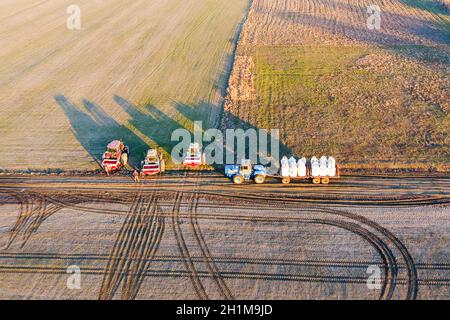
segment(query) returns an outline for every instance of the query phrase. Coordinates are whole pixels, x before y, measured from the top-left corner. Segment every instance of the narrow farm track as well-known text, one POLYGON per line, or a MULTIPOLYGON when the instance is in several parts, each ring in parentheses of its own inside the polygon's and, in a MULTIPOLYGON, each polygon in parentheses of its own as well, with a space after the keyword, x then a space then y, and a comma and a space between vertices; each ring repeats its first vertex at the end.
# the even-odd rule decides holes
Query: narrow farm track
MULTIPOLYGON (((187 176, 184 184, 184 192, 189 193, 195 189, 198 193, 218 197, 238 197, 243 200, 252 199, 276 201, 293 200, 307 204, 319 204, 325 200, 327 204, 344 205, 400 206, 450 204, 450 193, 447 186, 450 181, 449 177, 419 177, 356 176, 346 177, 327 186, 313 186, 307 183, 295 184, 286 186, 274 181, 258 186, 251 184, 245 184, 241 186, 235 186, 228 180, 216 174, 199 173, 201 177, 201 183, 194 176, 187 176)), ((75 177, 53 178, 39 178, 1 177, 0 182, 0 193, 15 192, 23 188, 41 194, 56 195, 55 191, 68 192, 91 199, 95 196, 97 201, 128 203, 129 194, 133 192, 132 183, 127 179, 112 177, 108 179, 99 179, 75 177)), ((158 192, 175 192, 179 187, 180 175, 156 178, 159 182, 158 192)), ((154 179, 143 182, 144 193, 150 192, 154 179)), ((54 199, 56 204, 59 199, 54 199)))
MULTIPOLYGON (((222 264, 238 264, 242 263, 249 264, 265 265, 308 266, 312 267, 355 268, 361 268, 365 269, 370 265, 378 264, 378 261, 360 260, 354 260, 350 261, 321 259, 311 260, 291 259, 263 258, 241 257, 221 257, 219 256, 214 258, 216 262, 222 264)), ((81 259, 93 261, 108 261, 110 255, 106 254, 96 254, 88 253, 84 254, 56 253, 13 252, 0 252, 0 259, 30 260, 69 261, 81 259)), ((443 270, 450 270, 450 263, 416 263, 416 270, 426 270, 430 269, 443 270)), ((177 255, 164 255, 158 254, 150 261, 159 262, 177 262, 182 263, 182 259, 177 255)), ((196 262, 205 262, 204 256, 193 256, 192 260, 196 262)), ((398 269, 403 269, 407 266, 401 262, 397 264, 398 269)))
POLYGON ((10 236, 6 245, 7 250, 15 241, 19 236, 21 239, 20 247, 24 247, 30 238, 38 229, 43 222, 52 215, 59 211, 63 207, 50 203, 49 205, 45 197, 35 195, 26 193, 17 192, 12 194, 20 203, 20 212, 16 222, 10 232, 10 236))
MULTIPOLYGON (((239 279, 243 280, 248 279, 282 281, 309 282, 327 283, 331 282, 342 283, 355 283, 364 284, 368 281, 366 277, 348 276, 332 276, 322 275, 300 274, 274 273, 262 272, 224 272, 222 277, 229 279, 239 279)), ((0 265, 0 273, 11 274, 28 274, 32 273, 53 274, 66 274, 66 269, 56 266, 46 265, 48 266, 32 266, 18 265, 14 266, 8 265, 0 265)), ((189 277, 189 272, 182 270, 164 270, 148 269, 145 273, 146 276, 159 277, 189 277)), ((436 279, 432 278, 426 278, 419 281, 420 284, 434 285, 439 286, 450 286, 450 278, 440 278, 436 279)), ((82 269, 86 275, 103 275, 103 269, 96 267, 86 267, 82 269)), ((210 278, 209 272, 199 270, 198 274, 199 278, 210 278)), ((406 279, 397 279, 397 284, 406 285, 409 281, 406 279)))

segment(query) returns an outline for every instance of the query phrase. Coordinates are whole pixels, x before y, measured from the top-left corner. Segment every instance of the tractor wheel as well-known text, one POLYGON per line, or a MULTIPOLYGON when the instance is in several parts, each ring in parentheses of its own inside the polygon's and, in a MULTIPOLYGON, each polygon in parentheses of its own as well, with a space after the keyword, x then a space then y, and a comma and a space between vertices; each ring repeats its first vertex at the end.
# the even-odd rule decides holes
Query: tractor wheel
POLYGON ((283 185, 284 184, 289 184, 290 182, 290 178, 288 177, 283 177, 281 181, 283 185))
POLYGON ((312 183, 315 184, 320 184, 321 180, 319 177, 315 177, 312 179, 312 183))
POLYGON ((321 183, 324 184, 328 184, 330 181, 331 180, 327 177, 325 177, 321 179, 321 183))
POLYGON ((160 162, 160 171, 161 173, 165 172, 165 162, 166 161, 162 160, 160 162))
POLYGON ((123 166, 126 166, 128 162, 128 154, 124 153, 121 156, 120 161, 123 166))
POLYGON ((259 174, 255 176, 254 179, 255 183, 258 184, 263 184, 265 180, 265 176, 260 174, 259 174))
POLYGON ((242 183, 244 179, 243 176, 239 175, 235 175, 234 177, 233 175, 233 182, 236 184, 240 184, 242 183))

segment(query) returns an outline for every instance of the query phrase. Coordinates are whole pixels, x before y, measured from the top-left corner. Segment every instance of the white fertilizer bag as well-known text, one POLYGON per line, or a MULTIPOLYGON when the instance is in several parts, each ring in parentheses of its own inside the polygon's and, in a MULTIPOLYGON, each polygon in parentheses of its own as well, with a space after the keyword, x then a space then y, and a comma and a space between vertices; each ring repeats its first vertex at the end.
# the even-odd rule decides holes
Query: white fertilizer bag
POLYGON ((327 158, 326 156, 322 156, 320 159, 319 164, 320 162, 320 176, 327 176, 327 158))
POLYGON ((288 160, 286 156, 285 156, 281 159, 280 164, 281 162, 280 170, 281 176, 286 177, 288 177, 290 172, 289 168, 289 164, 288 160))
POLYGON ((304 157, 300 159, 299 159, 297 163, 297 172, 299 177, 305 177, 306 175, 306 158, 304 157))
POLYGON ((293 157, 292 156, 289 160, 289 173, 290 177, 294 177, 293 178, 297 177, 297 163, 295 158, 293 157))
POLYGON ((311 176, 316 177, 320 176, 320 168, 319 159, 318 161, 317 157, 313 156, 310 161, 311 167, 311 176))
POLYGON ((327 163, 327 175, 331 177, 337 176, 336 175, 336 162, 334 158, 333 157, 329 157, 327 163))

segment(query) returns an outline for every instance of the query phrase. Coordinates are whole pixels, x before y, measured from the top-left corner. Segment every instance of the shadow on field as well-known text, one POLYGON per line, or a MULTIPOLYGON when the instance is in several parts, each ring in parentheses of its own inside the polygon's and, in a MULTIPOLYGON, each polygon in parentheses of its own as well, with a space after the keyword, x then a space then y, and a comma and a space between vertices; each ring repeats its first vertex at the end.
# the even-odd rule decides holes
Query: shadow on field
MULTIPOLYGON (((121 125, 104 111, 101 107, 90 101, 85 99, 82 107, 75 105, 62 95, 58 95, 54 98, 64 111, 68 118, 72 127, 72 131, 82 146, 96 162, 100 164, 103 151, 109 142, 116 139, 122 139, 130 148, 130 164, 135 166, 142 160, 147 149, 161 147, 168 157, 173 148, 180 141, 172 141, 171 136, 173 131, 177 129, 185 129, 193 134, 193 122, 205 119, 204 115, 209 113, 222 114, 223 119, 222 132, 226 129, 253 129, 259 132, 258 128, 228 112, 222 112, 222 108, 206 103, 200 103, 196 105, 175 102, 174 106, 177 113, 176 118, 163 112, 155 106, 148 104, 140 108, 121 96, 115 96, 114 101, 130 116, 127 125, 121 125), (144 136, 153 142, 148 144, 138 136, 144 136)), ((292 151, 277 138, 270 135, 270 129, 268 127, 267 148, 270 154, 271 144, 279 143, 280 155, 292 155, 292 151)), ((220 164, 212 166, 218 171, 224 167, 220 164)), ((202 131, 209 129, 204 121, 202 131)), ((249 153, 248 141, 246 141, 246 152, 249 153)), ((234 160, 240 163, 240 158, 234 160)))
POLYGON ((416 9, 423 10, 423 11, 436 13, 443 14, 448 14, 449 12, 449 8, 450 4, 449 3, 445 3, 446 0, 437 0, 439 1, 431 0, 400 0, 401 2, 410 7, 416 9))
MULTIPOLYGON (((293 11, 274 10, 265 13, 283 20, 289 20, 301 26, 311 27, 316 28, 333 35, 338 35, 348 39, 363 43, 381 47, 394 52, 400 55, 417 60, 418 62, 433 63, 438 62, 446 65, 450 65, 450 52, 447 46, 450 45, 450 36, 447 24, 415 17, 404 15, 390 11, 383 11, 383 7, 381 7, 381 30, 371 30, 366 27, 366 21, 362 20, 359 27, 342 22, 337 20, 333 17, 321 17, 311 14, 293 11), (417 40, 421 38, 430 41, 433 45, 426 45, 417 40), (386 27, 387 22, 383 21, 395 21, 397 25, 389 25, 386 27), (407 37, 412 35, 412 39, 407 37)), ((368 18, 367 7, 354 5, 330 0, 333 6, 350 12, 348 13, 361 11, 361 16, 368 18)), ((416 8, 430 12, 429 4, 421 4, 416 8)), ((414 8, 415 1, 401 1, 405 4, 414 8)), ((447 15, 449 14, 442 10, 439 13, 447 15)))
MULTIPOLYGON (((177 129, 185 129, 193 134, 193 122, 203 120, 205 113, 221 114, 223 110, 219 107, 206 103, 200 103, 196 105, 187 104, 179 102, 175 102, 174 108, 179 114, 177 118, 182 120, 177 120, 152 105, 148 104, 141 108, 138 107, 124 98, 116 95, 114 99, 130 117, 129 124, 156 144, 151 147, 161 147, 165 152, 169 156, 173 148, 180 141, 171 141, 172 132, 177 129)), ((222 115, 228 124, 224 126, 221 130, 228 129, 244 129, 242 130, 254 129, 258 132, 258 128, 247 122, 225 111, 222 115)), ((278 143, 280 148, 280 155, 291 155, 292 151, 275 137, 269 135, 267 139, 269 144, 271 143, 271 138, 273 143, 278 143)), ((223 165, 214 165, 215 170, 221 170, 223 165)), ((209 129, 203 121, 203 132, 209 129)), ((248 153, 248 144, 246 150, 248 153)), ((267 149, 270 150, 270 144, 267 149)), ((237 158, 236 161, 241 161, 237 158)))
MULTIPOLYGON (((220 110, 216 110, 217 114, 222 114, 220 131, 221 130, 225 138, 226 137, 225 130, 229 129, 233 129, 254 130, 258 133, 263 129, 267 130, 267 145, 265 146, 269 155, 271 154, 270 150, 272 145, 278 144, 279 148, 279 156, 288 155, 286 156, 294 155, 292 150, 286 145, 281 142, 279 138, 271 135, 270 132, 271 129, 279 129, 277 128, 259 128, 227 111, 223 111, 221 107, 220 110)), ((184 116, 189 116, 194 111, 195 107, 189 104, 177 103, 175 108, 184 116)), ((249 150, 248 140, 246 139, 246 147, 245 149, 246 155, 248 158, 249 150)), ((236 139, 235 144, 234 150, 235 154, 235 162, 240 163, 241 159, 236 159, 236 139)), ((222 170, 224 166, 216 166, 215 169, 218 170, 222 170)), ((230 141, 225 141, 227 145, 230 145, 230 141)), ((216 105, 211 108, 218 108, 216 105)), ((258 151, 262 151, 258 147, 258 151)), ((277 166, 278 164, 278 158, 277 160, 277 166)))
POLYGON ((121 139, 129 146, 131 155, 130 164, 135 165, 140 160, 135 158, 137 155, 134 150, 144 149, 146 145, 136 134, 126 127, 120 124, 106 113, 101 107, 88 100, 83 100, 83 107, 79 107, 72 103, 64 95, 58 95, 54 97, 56 101, 64 111, 68 118, 72 127, 72 131, 82 146, 97 163, 100 164, 102 155, 108 143, 116 139, 121 139))

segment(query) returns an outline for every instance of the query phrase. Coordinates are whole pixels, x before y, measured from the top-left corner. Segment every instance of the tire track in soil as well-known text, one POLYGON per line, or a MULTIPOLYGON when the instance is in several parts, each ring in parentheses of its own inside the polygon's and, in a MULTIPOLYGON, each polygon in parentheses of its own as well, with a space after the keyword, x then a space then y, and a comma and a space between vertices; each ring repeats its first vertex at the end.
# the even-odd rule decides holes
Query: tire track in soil
MULTIPOLYGON (((315 206, 307 208, 310 210, 314 210, 318 212, 326 212, 337 216, 346 218, 357 223, 359 223, 366 227, 369 227, 375 230, 388 240, 392 244, 397 248, 405 262, 409 279, 406 297, 407 300, 415 300, 418 292, 418 275, 414 260, 405 245, 393 234, 388 230, 372 220, 351 212, 341 210, 322 208, 315 206)), ((384 240, 377 236, 378 240, 376 241, 380 242, 382 250, 388 259, 389 263, 389 268, 386 268, 385 271, 391 270, 390 280, 391 284, 387 297, 389 300, 392 296, 398 271, 397 262, 391 250, 384 240)), ((278 205, 286 206, 286 204, 291 203, 291 204, 300 203, 295 199, 283 198, 278 200, 282 200, 282 204, 278 203, 278 205)), ((264 197, 255 196, 254 199, 263 199, 264 197)), ((277 203, 273 203, 274 207, 276 207, 277 203)), ((273 202, 275 199, 269 199, 273 202)))
POLYGON ((62 207, 48 202, 45 196, 37 194, 36 195, 23 192, 12 193, 11 195, 16 198, 20 205, 20 212, 15 224, 11 227, 10 236, 5 247, 5 250, 9 249, 18 238, 22 238, 16 242, 21 241, 20 248, 24 247, 31 237, 39 228, 44 221, 54 214, 59 211, 62 207))
MULTIPOLYGON (((181 217, 181 204, 183 200, 184 194, 184 183, 185 179, 183 179, 183 183, 180 188, 180 191, 177 191, 172 211, 172 225, 178 248, 182 259, 186 269, 189 274, 190 279, 194 290, 198 298, 202 300, 208 300, 209 298, 203 285, 200 279, 194 263, 187 247, 180 224, 181 224, 180 215, 181 217)), ((183 178, 187 176, 186 172, 183 178)))
POLYGON ((197 214, 198 207, 199 201, 199 195, 195 190, 191 197, 188 206, 188 216, 192 230, 205 262, 207 266, 209 272, 212 278, 216 284, 220 294, 224 299, 229 300, 234 300, 234 297, 222 276, 220 271, 211 253, 203 235, 200 227, 198 223, 197 214))
POLYGON ((148 201, 142 193, 142 184, 135 195, 135 199, 132 204, 114 244, 104 274, 99 294, 99 300, 112 300, 122 283, 121 300, 130 300, 135 299, 144 280, 147 268, 151 263, 157 252, 164 230, 165 225, 163 217, 159 215, 159 209, 156 195, 153 191, 148 197, 148 201))
MULTIPOLYGON (((361 223, 368 233, 370 231, 365 227, 369 227, 375 230, 388 240, 401 253, 402 257, 405 262, 408 273, 409 282, 406 297, 407 300, 412 300, 416 299, 418 291, 418 279, 417 270, 413 258, 404 244, 393 234, 388 230, 377 223, 369 219, 354 213, 346 211, 333 209, 323 208, 315 206, 311 206, 306 209, 310 210, 328 213, 341 217, 349 219, 356 226, 360 226, 356 223, 361 223)), ((386 298, 390 299, 393 293, 398 272, 397 262, 395 256, 392 251, 384 240, 372 233, 376 238, 383 253, 383 256, 388 258, 389 268, 384 269, 387 273, 391 269, 389 291, 386 298)), ((256 221, 277 221, 281 220, 288 221, 301 221, 294 218, 288 218, 282 219, 261 217, 261 219, 255 218, 254 216, 247 220, 256 221)), ((281 203, 277 202, 273 203, 274 207, 281 206, 285 206, 288 204, 300 204, 296 199, 283 198, 281 203)), ((263 199, 264 197, 255 196, 254 199, 263 199)), ((272 198, 272 202, 276 199, 272 198)), ((239 218, 243 220, 247 218, 239 218)), ((385 276, 389 276, 386 272, 385 276)), ((225 216, 220 217, 225 219, 225 216)))
MULTIPOLYGON (((239 272, 223 272, 224 278, 234 279, 267 280, 306 282, 330 283, 342 283, 367 284, 367 277, 353 276, 338 276, 302 274, 259 272, 239 272)), ((37 273, 44 274, 67 274, 66 268, 56 265, 37 266, 23 265, 0 265, 0 274, 33 274, 37 273)), ((165 269, 151 270, 150 269, 145 272, 145 276, 170 277, 189 277, 189 273, 185 270, 169 270, 165 269)), ((441 286, 450 286, 450 278, 424 278, 419 280, 421 284, 441 286)), ((104 268, 94 267, 83 267, 83 274, 96 276, 104 274, 104 268)), ((210 278, 209 272, 205 271, 198 272, 200 278, 210 278)), ((396 284, 408 285, 409 279, 399 278, 396 284)))
MULTIPOLYGON (((417 278, 417 271, 413 260, 407 249, 400 240, 387 230, 374 222, 361 216, 348 212, 344 212, 340 210, 334 210, 317 207, 315 209, 340 216, 374 229, 388 239, 388 241, 398 249, 406 263, 406 267, 408 272, 408 288, 407 299, 414 299, 417 294, 419 280, 417 278)), ((274 198, 271 198, 272 205, 277 206, 277 205, 300 204, 299 199, 285 198, 281 198, 273 203, 274 198)), ((216 216, 201 214, 200 213, 199 218, 204 219, 208 218, 217 219, 230 219, 234 220, 238 217, 232 215, 216 216)), ((262 217, 240 217, 241 220, 264 221, 275 222, 274 218, 262 217)), ((266 197, 254 196, 249 197, 245 197, 245 200, 266 200, 266 197)), ((23 201, 21 210, 27 211, 27 203, 23 201)), ((281 219, 288 222, 293 222, 292 218, 281 219)), ((178 204, 178 211, 177 216, 180 215, 179 209, 181 201, 178 204)), ((382 249, 389 254, 386 256, 391 256, 387 250, 382 249)), ((179 196, 183 197, 185 190, 179 196)), ((193 266, 192 258, 190 258, 190 262, 193 266)), ((236 196, 242 200, 244 197, 236 196)), ((389 266, 390 271, 394 269, 389 266)), ((197 273, 197 281, 199 282, 197 273)), ((308 208, 311 210, 314 208, 308 208)))
MULTIPOLYGON (((354 260, 350 261, 342 260, 318 259, 287 259, 265 258, 260 258, 242 257, 215 257, 216 263, 233 264, 253 264, 267 266, 276 265, 291 266, 322 267, 345 268, 361 268, 366 269, 368 266, 379 263, 377 261, 361 260, 354 260)), ((66 261, 83 259, 85 260, 108 261, 110 255, 106 254, 81 254, 53 253, 11 252, 0 252, 0 259, 35 260, 45 260, 66 261)), ((416 263, 415 265, 417 270, 450 270, 450 263, 416 263)), ((179 256, 169 255, 156 255, 152 261, 157 262, 180 262, 179 256)), ((195 262, 205 262, 205 257, 193 256, 192 259, 195 262)), ((407 266, 402 263, 397 263, 398 269, 402 269, 407 266)))

